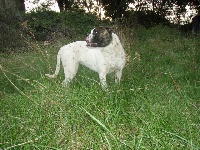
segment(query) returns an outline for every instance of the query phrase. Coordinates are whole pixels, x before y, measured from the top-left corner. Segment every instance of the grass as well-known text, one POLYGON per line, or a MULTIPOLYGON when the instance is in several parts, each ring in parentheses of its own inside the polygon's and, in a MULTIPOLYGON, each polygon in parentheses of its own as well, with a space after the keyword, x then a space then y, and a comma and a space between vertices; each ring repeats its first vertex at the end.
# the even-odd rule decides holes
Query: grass
POLYGON ((128 58, 126 66, 123 72, 122 81, 120 85, 115 85, 113 74, 108 75, 109 92, 104 92, 99 84, 98 75, 89 70, 85 67, 81 66, 76 77, 70 84, 68 88, 64 88, 60 85, 64 77, 62 70, 58 79, 52 80, 47 79, 43 74, 54 71, 57 51, 63 43, 59 42, 52 45, 43 46, 41 43, 35 51, 25 53, 5 55, 5 53, 1 54, 0 61, 1 66, 0 85, 0 149, 69 149, 73 150, 82 149, 147 149, 186 149, 195 150, 200 149, 200 86, 200 66, 199 37, 189 37, 183 36, 175 30, 161 26, 157 26, 148 30, 144 29, 139 29, 132 34, 125 34, 125 47, 128 58), (133 61, 135 52, 139 53, 141 57, 141 61, 133 61))

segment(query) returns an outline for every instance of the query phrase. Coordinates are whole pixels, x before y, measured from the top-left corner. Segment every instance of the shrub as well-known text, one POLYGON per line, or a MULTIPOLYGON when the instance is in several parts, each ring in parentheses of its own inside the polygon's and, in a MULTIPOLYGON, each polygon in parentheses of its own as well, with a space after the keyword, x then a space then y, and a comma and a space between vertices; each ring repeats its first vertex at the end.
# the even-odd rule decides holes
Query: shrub
POLYGON ((105 24, 105 23, 98 19, 95 15, 81 11, 64 12, 60 13, 55 12, 51 11, 38 11, 36 12, 32 12, 26 15, 25 17, 28 22, 29 28, 34 35, 37 40, 48 40, 52 37, 52 33, 60 33, 66 38, 72 38, 72 39, 85 36, 91 28, 101 25, 105 24))
POLYGON ((0 16, 0 45, 1 52, 6 51, 15 51, 21 49, 28 49, 25 47, 30 46, 31 41, 47 41, 51 40, 56 41, 61 38, 73 40, 84 39, 86 35, 90 30, 96 26, 104 25, 108 25, 108 23, 100 20, 98 17, 90 13, 86 13, 82 11, 75 11, 58 13, 53 11, 45 10, 37 10, 39 11, 23 14, 21 14, 19 19, 14 15, 6 13, 1 13, 0 16), (25 23, 25 26, 22 25, 25 23))
POLYGON ((169 26, 170 24, 169 19, 168 21, 165 17, 155 13, 156 12, 150 11, 145 11, 147 12, 141 11, 127 11, 124 16, 123 19, 128 26, 139 25, 141 25, 145 27, 145 28, 149 28, 154 26, 157 25, 161 24, 169 26))

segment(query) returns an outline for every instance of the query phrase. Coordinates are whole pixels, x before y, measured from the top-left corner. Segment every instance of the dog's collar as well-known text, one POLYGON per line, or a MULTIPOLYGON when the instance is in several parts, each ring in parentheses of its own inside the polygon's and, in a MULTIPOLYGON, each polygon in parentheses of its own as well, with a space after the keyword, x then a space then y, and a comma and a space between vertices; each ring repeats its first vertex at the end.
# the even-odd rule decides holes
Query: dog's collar
POLYGON ((87 42, 87 45, 85 46, 92 47, 98 47, 98 43, 93 43, 87 42))

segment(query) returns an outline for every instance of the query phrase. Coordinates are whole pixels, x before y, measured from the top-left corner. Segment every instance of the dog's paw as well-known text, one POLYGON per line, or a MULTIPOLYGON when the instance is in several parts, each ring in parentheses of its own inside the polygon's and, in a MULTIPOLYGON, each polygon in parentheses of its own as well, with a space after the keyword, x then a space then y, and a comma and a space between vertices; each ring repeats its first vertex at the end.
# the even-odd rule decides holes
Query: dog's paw
POLYGON ((50 78, 56 78, 56 75, 45 74, 45 76, 46 76, 50 78))

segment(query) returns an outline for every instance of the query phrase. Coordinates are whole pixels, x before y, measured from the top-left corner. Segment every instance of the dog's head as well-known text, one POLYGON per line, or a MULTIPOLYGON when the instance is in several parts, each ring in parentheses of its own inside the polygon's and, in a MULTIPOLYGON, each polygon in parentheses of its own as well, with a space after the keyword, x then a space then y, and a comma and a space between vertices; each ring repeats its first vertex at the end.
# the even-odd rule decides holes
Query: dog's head
POLYGON ((108 27, 104 27, 100 26, 101 27, 97 27, 91 30, 91 33, 87 36, 86 40, 87 44, 87 46, 96 47, 103 47, 107 46, 111 43, 112 39, 112 29, 108 27))

